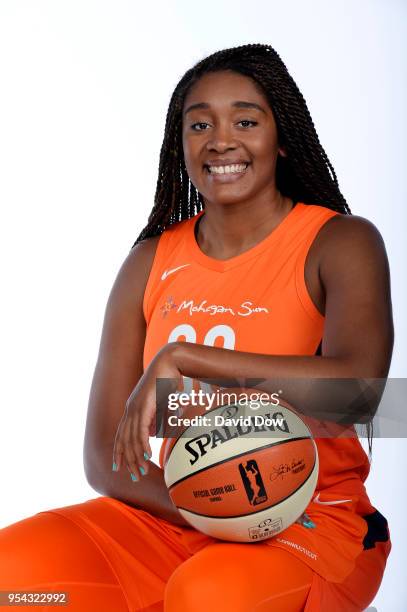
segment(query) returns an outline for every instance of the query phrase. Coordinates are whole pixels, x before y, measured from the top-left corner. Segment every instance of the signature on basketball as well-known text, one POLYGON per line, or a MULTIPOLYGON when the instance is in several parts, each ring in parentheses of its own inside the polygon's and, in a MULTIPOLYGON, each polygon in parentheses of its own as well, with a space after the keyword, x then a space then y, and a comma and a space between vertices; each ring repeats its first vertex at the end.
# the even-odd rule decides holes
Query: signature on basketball
POLYGON ((272 481, 279 477, 283 479, 286 474, 291 473, 297 474, 298 473, 305 469, 305 463, 304 459, 298 459, 300 460, 292 459, 291 464, 287 463, 282 463, 276 466, 273 466, 272 471, 270 475, 270 481, 272 481))

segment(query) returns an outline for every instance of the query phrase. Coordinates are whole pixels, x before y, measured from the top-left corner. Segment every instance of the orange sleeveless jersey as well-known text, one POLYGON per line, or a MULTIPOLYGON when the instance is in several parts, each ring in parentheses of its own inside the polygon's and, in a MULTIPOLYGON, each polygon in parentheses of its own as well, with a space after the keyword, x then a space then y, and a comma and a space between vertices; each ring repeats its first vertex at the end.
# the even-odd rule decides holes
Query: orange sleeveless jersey
MULTIPOLYGON (((60 590, 67 591, 73 610, 142 610, 147 611, 191 609, 191 588, 210 593, 208 598, 194 597, 194 610, 202 610, 221 601, 223 609, 296 610, 306 597, 304 612, 359 612, 371 602, 379 587, 391 546, 386 519, 371 507, 363 483, 369 471, 367 458, 357 439, 322 439, 316 439, 321 463, 316 493, 306 510, 314 526, 295 523, 273 538, 246 545, 231 543, 225 545, 194 529, 177 526, 114 498, 102 496, 82 503, 44 511, 0 530, 0 590, 15 591, 60 590), (245 574, 244 589, 235 589, 240 571, 245 574), (69 547, 63 555, 55 543, 69 541, 69 547)), ((239 256, 223 261, 212 260, 201 252, 194 238, 194 226, 199 215, 170 227, 161 235, 145 293, 144 312, 148 324, 144 355, 145 370, 158 350, 169 341, 182 340, 237 350, 263 353, 313 355, 321 339, 324 320, 313 305, 304 283, 304 262, 310 246, 320 227, 336 213, 324 208, 299 203, 265 240, 239 256)))
MULTIPOLYGON (((261 242, 239 255, 226 260, 216 260, 204 254, 196 242, 194 228, 197 221, 206 211, 201 211, 192 218, 176 223, 164 231, 160 238, 144 295, 143 309, 147 327, 143 364, 145 369, 163 345, 175 341, 184 341, 245 352, 279 355, 314 355, 322 338, 324 319, 311 300, 304 279, 304 266, 309 249, 319 230, 330 218, 338 213, 322 206, 304 204, 299 202, 273 231, 261 242)), ((320 465, 316 494, 321 493, 316 502, 312 501, 306 510, 310 517, 321 523, 318 532, 322 539, 318 557, 320 561, 323 556, 323 541, 329 539, 337 549, 341 536, 345 538, 344 550, 354 542, 357 548, 346 556, 352 559, 366 532, 366 522, 360 517, 375 511, 369 500, 364 484, 369 472, 370 464, 353 427, 349 427, 353 437, 339 438, 316 438, 320 465), (332 532, 332 519, 338 510, 342 526, 342 534, 332 532), (328 500, 342 500, 340 506, 330 505, 328 500)), ((318 548, 313 530, 303 530, 296 533, 295 547, 284 538, 280 538, 280 546, 286 547, 312 565, 312 554, 306 555, 297 547, 318 548)), ((328 578, 331 574, 329 554, 323 574, 328 578)), ((295 524, 284 532, 284 536, 302 526, 295 524)), ((160 464, 163 468, 164 440, 160 450, 160 464)), ((278 546, 278 538, 274 537, 268 541, 278 546)))

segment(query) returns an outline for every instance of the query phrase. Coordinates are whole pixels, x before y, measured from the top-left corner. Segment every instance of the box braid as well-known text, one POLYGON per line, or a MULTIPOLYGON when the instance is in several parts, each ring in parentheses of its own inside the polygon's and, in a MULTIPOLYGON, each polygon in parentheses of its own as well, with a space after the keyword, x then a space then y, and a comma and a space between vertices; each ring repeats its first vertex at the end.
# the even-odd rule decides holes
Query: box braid
MULTIPOLYGON (((277 52, 268 44, 247 44, 241 46, 220 50, 201 60, 185 73, 175 88, 171 97, 166 117, 164 137, 160 153, 158 177, 154 202, 147 224, 141 232, 132 247, 147 238, 159 235, 167 228, 173 224, 192 217, 205 208, 202 196, 190 181, 184 162, 182 142, 182 112, 185 99, 191 87, 206 73, 227 70, 231 70, 251 78, 270 104, 276 122, 280 145, 286 149, 287 157, 278 156, 276 168, 276 186, 282 194, 302 203, 323 206, 343 214, 352 214, 345 199, 340 191, 335 171, 319 140, 315 127, 303 96, 277 52)), ((372 450, 372 422, 366 424, 369 443, 369 458, 372 450)))

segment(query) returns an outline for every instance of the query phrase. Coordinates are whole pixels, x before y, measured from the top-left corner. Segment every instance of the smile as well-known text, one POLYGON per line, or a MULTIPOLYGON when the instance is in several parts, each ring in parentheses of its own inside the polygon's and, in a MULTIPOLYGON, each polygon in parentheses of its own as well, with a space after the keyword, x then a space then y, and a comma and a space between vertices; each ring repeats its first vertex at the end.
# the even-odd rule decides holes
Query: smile
POLYGON ((206 166, 210 174, 227 174, 244 172, 248 166, 248 162, 243 164, 237 164, 221 166, 206 166))
POLYGON ((221 166, 209 166, 205 165, 205 172, 211 183, 229 183, 237 181, 244 178, 248 171, 249 163, 242 164, 236 164, 221 166))

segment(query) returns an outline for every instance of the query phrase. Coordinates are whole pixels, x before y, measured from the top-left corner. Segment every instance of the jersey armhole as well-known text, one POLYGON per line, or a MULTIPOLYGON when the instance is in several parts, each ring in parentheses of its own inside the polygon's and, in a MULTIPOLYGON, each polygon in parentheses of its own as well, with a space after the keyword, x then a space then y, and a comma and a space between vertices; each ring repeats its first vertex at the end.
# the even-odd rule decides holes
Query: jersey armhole
POLYGON ((310 231, 297 258, 295 270, 295 280, 297 295, 305 311, 313 321, 320 323, 324 321, 325 317, 319 311, 312 300, 307 288, 305 280, 305 265, 307 256, 311 247, 319 232, 328 220, 340 213, 327 209, 330 213, 316 226, 310 231))
POLYGON ((144 318, 148 328, 151 314, 150 309, 150 297, 157 283, 160 265, 160 262, 165 261, 165 256, 168 244, 170 231, 164 230, 159 239, 157 245, 149 275, 146 285, 143 298, 143 310, 144 318))

